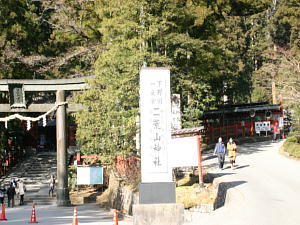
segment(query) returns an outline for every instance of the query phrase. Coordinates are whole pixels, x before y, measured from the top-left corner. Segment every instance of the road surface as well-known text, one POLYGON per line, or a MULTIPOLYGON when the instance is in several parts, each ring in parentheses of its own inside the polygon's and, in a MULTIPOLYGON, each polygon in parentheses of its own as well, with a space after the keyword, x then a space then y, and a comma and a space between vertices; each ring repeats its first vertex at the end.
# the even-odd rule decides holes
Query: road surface
POLYGON ((279 148, 282 142, 273 143, 269 141, 257 143, 245 144, 239 147, 237 159, 238 168, 232 170, 227 162, 223 171, 219 171, 216 167, 217 158, 208 157, 204 162, 210 172, 215 174, 218 178, 217 179, 228 187, 227 192, 227 196, 225 204, 210 214, 199 214, 197 220, 190 224, 209 225, 300 225, 300 161, 288 158, 279 152, 279 148))
MULTIPOLYGON (((36 210, 37 220, 38 224, 53 225, 68 225, 72 224, 73 216, 73 207, 42 206, 37 205, 36 210)), ((85 205, 77 206, 79 225, 110 225, 114 224, 113 219, 112 213, 101 209, 97 204, 90 203, 85 205)), ((1 224, 18 225, 29 224, 32 208, 31 206, 19 206, 12 208, 6 208, 6 215, 7 221, 0 221, 1 224)), ((119 225, 131 225, 132 223, 130 219, 119 219, 119 225)))

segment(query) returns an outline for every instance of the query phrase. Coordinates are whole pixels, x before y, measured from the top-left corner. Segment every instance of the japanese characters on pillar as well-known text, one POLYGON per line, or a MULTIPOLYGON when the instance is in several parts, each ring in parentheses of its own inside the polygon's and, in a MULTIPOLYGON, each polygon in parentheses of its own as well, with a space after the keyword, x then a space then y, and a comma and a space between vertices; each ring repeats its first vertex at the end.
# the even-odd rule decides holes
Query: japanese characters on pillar
POLYGON ((168 163, 168 148, 171 138, 171 113, 170 90, 170 73, 169 69, 163 68, 142 68, 140 74, 140 101, 141 123, 141 159, 142 181, 143 183, 150 182, 172 182, 172 177, 171 168, 168 163))
POLYGON ((180 95, 178 94, 172 94, 171 99, 171 117, 172 115, 171 128, 173 130, 177 130, 181 129, 181 119, 180 102, 180 95))

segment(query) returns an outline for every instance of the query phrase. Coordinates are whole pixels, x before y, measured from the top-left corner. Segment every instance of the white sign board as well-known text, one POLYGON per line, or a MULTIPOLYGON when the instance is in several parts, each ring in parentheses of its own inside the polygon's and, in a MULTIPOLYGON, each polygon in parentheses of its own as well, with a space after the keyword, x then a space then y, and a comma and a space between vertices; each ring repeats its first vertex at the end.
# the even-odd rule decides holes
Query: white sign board
POLYGON ((86 185, 99 184, 103 184, 103 167, 93 166, 95 167, 88 167, 78 166, 77 169, 77 185, 86 185))
POLYGON ((255 122, 255 131, 256 133, 260 133, 262 131, 271 131, 271 126, 270 121, 264 121, 262 122, 255 122))
POLYGON ((169 161, 170 165, 174 168, 177 167, 181 167, 198 166, 198 156, 197 151, 198 153, 197 144, 197 136, 192 136, 194 137, 175 138, 171 139, 170 151, 169 152, 169 161))
POLYGON ((143 183, 152 182, 172 182, 172 172, 171 168, 168 164, 168 148, 171 138, 171 113, 170 90, 170 70, 165 68, 142 68, 140 74, 140 92, 141 144, 141 169, 142 181, 143 183))
POLYGON ((177 130, 181 129, 181 119, 180 102, 180 95, 178 94, 172 94, 171 99, 171 114, 172 118, 171 123, 171 129, 173 130, 177 130))
POLYGON ((279 117, 279 121, 278 119, 279 123, 279 127, 284 127, 284 118, 283 117, 279 117))

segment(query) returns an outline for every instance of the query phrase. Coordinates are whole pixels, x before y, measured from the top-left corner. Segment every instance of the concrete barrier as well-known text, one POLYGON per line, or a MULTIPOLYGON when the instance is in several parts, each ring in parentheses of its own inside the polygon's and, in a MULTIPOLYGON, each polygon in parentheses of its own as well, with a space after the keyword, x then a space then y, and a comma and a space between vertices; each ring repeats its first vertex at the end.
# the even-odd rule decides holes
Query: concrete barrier
POLYGON ((184 221, 184 208, 183 204, 141 204, 137 205, 133 205, 133 216, 134 220, 133 224, 136 225, 182 225, 184 221))

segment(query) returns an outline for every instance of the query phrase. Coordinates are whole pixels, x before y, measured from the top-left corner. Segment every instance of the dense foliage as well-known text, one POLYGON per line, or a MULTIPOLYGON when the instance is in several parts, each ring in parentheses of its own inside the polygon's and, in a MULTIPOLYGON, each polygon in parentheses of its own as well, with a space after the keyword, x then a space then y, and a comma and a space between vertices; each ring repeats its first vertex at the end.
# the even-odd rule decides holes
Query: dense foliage
POLYGON ((127 154, 135 151, 136 118, 138 114, 138 76, 141 66, 168 66, 171 70, 172 93, 181 93, 182 103, 182 122, 185 127, 198 126, 203 109, 212 109, 223 102, 223 96, 227 94, 229 103, 272 100, 271 83, 275 82, 277 89, 277 95, 282 94, 286 106, 293 107, 299 103, 300 61, 300 22, 300 2, 296 0, 185 0, 109 0, 82 1, 74 0, 41 1, 35 0, 0 0, 0 78, 50 78, 73 77, 95 74, 95 78, 89 81, 92 88, 78 95, 78 101, 86 104, 86 110, 75 115, 78 123, 77 138, 84 152, 100 152, 108 158, 117 154, 127 154))
POLYGON ((284 143, 282 147, 284 151, 288 153, 291 156, 298 158, 300 158, 300 135, 294 135, 296 136, 288 137, 287 139, 284 143))

